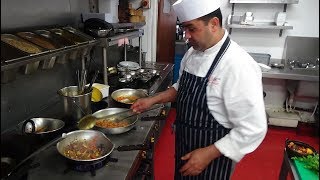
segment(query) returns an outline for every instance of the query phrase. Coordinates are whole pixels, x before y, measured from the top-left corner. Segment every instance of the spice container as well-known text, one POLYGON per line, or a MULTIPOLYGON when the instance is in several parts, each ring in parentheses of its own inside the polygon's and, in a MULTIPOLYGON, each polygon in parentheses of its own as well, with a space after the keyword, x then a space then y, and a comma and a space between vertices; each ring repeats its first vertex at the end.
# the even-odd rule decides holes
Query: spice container
MULTIPOLYGON (((66 48, 64 47, 75 45, 75 43, 68 40, 47 30, 37 30, 33 32, 45 38, 50 40, 50 41, 54 43, 54 45, 58 48, 66 48)), ((57 55, 56 62, 62 64, 66 63, 66 62, 68 58, 68 54, 66 53, 58 56, 57 55)))
MULTIPOLYGON (((1 34, 1 41, 2 41, 20 50, 30 54, 37 54, 42 52, 43 50, 42 48, 14 35, 10 34, 1 34)), ((24 74, 31 74, 37 70, 39 65, 39 61, 36 61, 23 66, 22 70, 24 74)))
MULTIPOLYGON (((18 32, 17 35, 39 46, 47 50, 52 50, 56 49, 56 45, 55 47, 54 43, 50 42, 50 40, 43 37, 34 33, 30 32, 18 32)), ((47 59, 46 59, 40 62, 40 67, 43 69, 51 69, 53 66, 55 62, 56 58, 56 56, 54 56, 47 59)))

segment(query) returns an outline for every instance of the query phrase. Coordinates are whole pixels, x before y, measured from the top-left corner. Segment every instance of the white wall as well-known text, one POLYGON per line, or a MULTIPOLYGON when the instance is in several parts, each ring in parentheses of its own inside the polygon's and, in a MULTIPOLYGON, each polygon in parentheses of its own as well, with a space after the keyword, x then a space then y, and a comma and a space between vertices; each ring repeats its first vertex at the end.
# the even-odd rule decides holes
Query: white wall
MULTIPOLYGON (((279 30, 264 30, 242 29, 232 29, 231 37, 235 41, 246 50, 249 52, 263 53, 267 53, 271 55, 271 58, 278 59, 282 59, 286 36, 298 36, 315 37, 319 37, 319 0, 300 0, 298 4, 287 4, 287 20, 288 24, 293 26, 293 30, 284 30, 282 35, 283 36, 279 37, 279 30)), ((255 20, 264 21, 273 21, 275 16, 275 12, 283 11, 284 5, 278 4, 235 4, 234 15, 242 15, 248 11, 253 12, 255 20)), ((224 20, 223 22, 224 27, 226 27, 226 19, 231 12, 231 5, 228 0, 221 0, 221 8, 223 15, 224 20)))

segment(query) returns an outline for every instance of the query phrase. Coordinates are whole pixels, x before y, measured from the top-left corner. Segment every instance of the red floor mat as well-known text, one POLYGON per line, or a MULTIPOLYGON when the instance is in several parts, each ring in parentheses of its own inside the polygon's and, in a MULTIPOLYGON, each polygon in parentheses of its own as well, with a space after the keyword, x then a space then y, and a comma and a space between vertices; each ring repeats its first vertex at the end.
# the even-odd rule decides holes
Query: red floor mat
MULTIPOLYGON (((269 127, 266 137, 260 146, 253 152, 247 155, 237 164, 233 175, 231 179, 234 180, 273 180, 277 179, 280 171, 283 156, 284 144, 286 138, 302 141, 307 143, 314 147, 315 149, 319 150, 319 137, 310 136, 305 133, 302 135, 296 134, 296 130, 292 128, 269 127)), ((172 132, 171 126, 175 119, 176 112, 174 108, 170 110, 165 126, 156 145, 154 161, 155 161, 155 170, 154 172, 155 176, 155 180, 173 180, 174 174, 174 135, 172 132)))

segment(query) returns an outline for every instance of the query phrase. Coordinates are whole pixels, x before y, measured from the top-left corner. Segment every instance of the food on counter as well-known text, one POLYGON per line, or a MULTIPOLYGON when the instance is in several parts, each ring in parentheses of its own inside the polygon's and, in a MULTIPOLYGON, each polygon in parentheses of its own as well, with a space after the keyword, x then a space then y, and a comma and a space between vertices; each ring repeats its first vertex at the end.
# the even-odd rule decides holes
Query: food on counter
POLYGON ((294 142, 290 142, 288 145, 288 147, 292 150, 297 152, 303 155, 310 155, 314 153, 310 148, 307 148, 303 146, 295 144, 294 142))
POLYGON ((130 104, 133 104, 139 97, 132 95, 128 96, 120 96, 115 99, 119 102, 130 104))
POLYGON ((2 41, 16 48, 28 53, 32 54, 36 53, 40 53, 41 51, 41 49, 34 45, 30 43, 26 42, 21 39, 20 40, 17 36, 11 35, 1 35, 1 41, 2 41))
POLYGON ((106 119, 101 119, 103 120, 99 120, 96 122, 96 126, 104 128, 111 128, 126 127, 129 125, 128 122, 123 121, 119 122, 115 122, 114 120, 106 119))
POLYGON ((100 157, 103 155, 103 151, 102 147, 98 147, 96 144, 97 139, 95 139, 90 141, 82 140, 76 140, 71 143, 67 146, 66 147, 63 152, 66 157, 76 160, 86 160, 95 159, 100 157))
POLYGON ((42 38, 42 37, 31 32, 21 32, 17 33, 17 35, 37 45, 50 50, 56 49, 56 48, 53 44, 46 40, 42 38))

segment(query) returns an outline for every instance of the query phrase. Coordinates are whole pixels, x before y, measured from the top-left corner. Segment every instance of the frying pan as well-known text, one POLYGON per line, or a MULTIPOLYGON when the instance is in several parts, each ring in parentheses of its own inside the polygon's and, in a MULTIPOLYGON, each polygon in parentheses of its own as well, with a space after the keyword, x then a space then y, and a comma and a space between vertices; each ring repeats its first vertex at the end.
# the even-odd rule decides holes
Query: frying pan
POLYGON ((50 118, 33 118, 28 120, 27 120, 23 123, 22 127, 22 131, 23 133, 38 134, 46 134, 51 133, 57 131, 61 129, 65 126, 65 124, 62 120, 50 118))
MULTIPOLYGON (((123 120, 123 122, 127 123, 128 125, 124 127, 109 128, 105 128, 97 126, 94 126, 94 130, 95 129, 107 134, 120 134, 128 131, 132 129, 137 121, 138 120, 138 116, 133 116, 123 120)), ((92 114, 94 117, 98 118, 102 118, 109 115, 126 111, 128 111, 128 109, 124 108, 107 108, 98 111, 92 114)), ((117 119, 115 119, 110 119, 110 121, 113 121, 117 119)))
MULTIPOLYGON (((107 136, 101 132, 94 130, 76 130, 78 131, 73 131, 63 135, 62 140, 59 141, 56 146, 59 153, 68 160, 78 163, 92 163, 92 162, 101 160, 107 157, 115 148, 115 146, 107 136), (102 154, 100 157, 96 158, 82 160, 78 159, 74 159, 67 156, 64 153, 66 147, 76 141, 83 141, 92 142, 94 141, 96 146, 102 149, 102 154)), ((143 144, 139 144, 137 145, 130 145, 120 146, 115 150, 121 151, 142 150, 146 149, 146 146, 143 144)))
POLYGON ((130 97, 137 97, 138 99, 141 98, 148 97, 148 95, 144 90, 140 89, 133 89, 126 88, 122 89, 119 89, 113 92, 112 92, 111 96, 113 100, 117 101, 117 102, 129 105, 133 104, 135 101, 134 99, 130 99, 130 97), (121 100, 118 98, 122 97, 122 99, 121 100))

